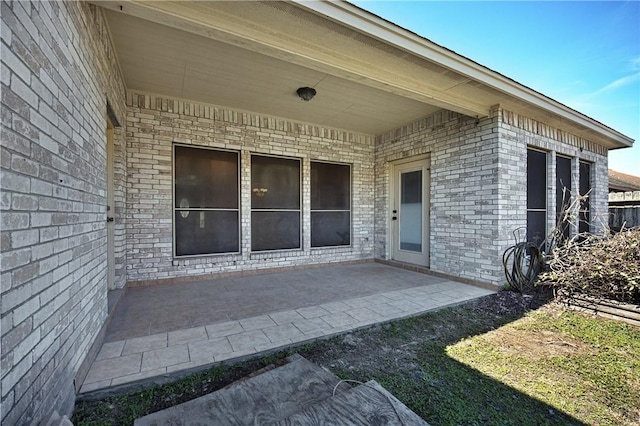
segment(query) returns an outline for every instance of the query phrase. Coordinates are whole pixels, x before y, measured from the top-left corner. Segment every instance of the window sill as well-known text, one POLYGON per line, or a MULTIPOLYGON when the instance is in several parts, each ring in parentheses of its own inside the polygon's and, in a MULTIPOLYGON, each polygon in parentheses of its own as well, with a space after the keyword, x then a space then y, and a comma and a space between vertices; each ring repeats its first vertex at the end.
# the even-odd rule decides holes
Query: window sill
POLYGON ((313 247, 311 247, 311 251, 312 253, 325 252, 337 253, 352 252, 354 247, 352 246, 354 245, 338 245, 336 246, 313 247))
POLYGON ((264 260, 277 258, 290 257, 300 257, 306 255, 302 248, 297 249, 288 249, 278 250, 262 251, 250 252, 250 260, 264 260))
POLYGON ((179 257, 174 257, 172 262, 173 266, 183 266, 207 264, 211 264, 231 262, 242 260, 242 253, 222 253, 220 254, 209 254, 189 256, 179 257))

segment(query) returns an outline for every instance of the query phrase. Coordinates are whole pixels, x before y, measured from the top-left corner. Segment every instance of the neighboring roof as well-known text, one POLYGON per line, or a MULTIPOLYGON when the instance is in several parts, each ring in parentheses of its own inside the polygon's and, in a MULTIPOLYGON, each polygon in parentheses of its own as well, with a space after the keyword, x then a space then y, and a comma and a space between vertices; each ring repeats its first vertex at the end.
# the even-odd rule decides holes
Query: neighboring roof
POLYGON ((236 109, 374 135, 397 128, 440 109, 446 109, 477 118, 490 116, 493 107, 498 106, 611 149, 632 146, 633 139, 589 117, 490 69, 345 1, 233 2, 196 2, 98 1, 94 4, 109 10, 106 15, 127 89, 204 102, 236 109), (314 100, 302 106, 295 95, 296 88, 311 85, 319 93, 314 100))
POLYGON ((614 170, 608 169, 609 183, 609 192, 619 192, 640 191, 640 177, 623 173, 614 170))

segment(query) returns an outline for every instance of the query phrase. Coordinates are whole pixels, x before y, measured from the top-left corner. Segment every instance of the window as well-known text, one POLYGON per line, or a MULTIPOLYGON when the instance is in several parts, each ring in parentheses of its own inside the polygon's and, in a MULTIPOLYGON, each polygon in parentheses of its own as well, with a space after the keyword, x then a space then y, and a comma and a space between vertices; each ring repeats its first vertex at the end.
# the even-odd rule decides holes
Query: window
POLYGON ((423 191, 423 175, 422 170, 416 170, 414 171, 400 172, 401 179, 400 180, 400 204, 399 215, 400 249, 412 251, 420 253, 422 250, 423 201, 422 197, 423 191))
POLYGON ((233 152, 174 145, 174 251, 176 256, 184 256, 239 252, 239 195, 238 191, 239 169, 238 152, 233 152))
POLYGON ((351 201, 351 171, 349 165, 318 162, 311 162, 311 247, 318 247, 350 245, 351 217, 350 205, 351 201))
POLYGON ((589 198, 591 187, 591 163, 580 161, 579 166, 579 192, 580 196, 588 196, 580 202, 579 219, 579 233, 586 233, 590 231, 590 203, 589 198))
POLYGON ((546 237, 546 153, 530 149, 528 149, 527 154, 527 241, 536 244, 541 250, 546 237))
POLYGON ((251 155, 251 235, 252 251, 259 251, 301 248, 300 227, 301 222, 300 181, 300 161, 296 159, 289 159, 256 155, 251 155))
POLYGON ((571 159, 557 155, 556 160, 556 215, 557 219, 556 223, 560 228, 560 240, 568 240, 569 236, 569 230, 570 218, 564 218, 565 212, 571 202, 571 159))

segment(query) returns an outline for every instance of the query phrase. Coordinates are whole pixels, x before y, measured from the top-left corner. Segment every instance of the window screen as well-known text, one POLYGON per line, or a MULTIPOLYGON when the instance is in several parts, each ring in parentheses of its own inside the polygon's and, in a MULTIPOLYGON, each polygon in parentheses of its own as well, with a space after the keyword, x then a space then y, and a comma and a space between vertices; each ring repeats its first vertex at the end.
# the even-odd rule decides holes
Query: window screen
POLYGON ((546 153, 529 149, 527 152, 527 241, 532 242, 542 249, 542 245, 546 237, 546 153))
POLYGON ((176 256, 198 255, 235 252, 239 252, 239 235, 238 154, 233 152, 174 145, 174 243, 176 256))
POLYGON ((252 251, 258 251, 301 248, 300 227, 301 223, 300 216, 300 161, 296 159, 289 159, 255 155, 251 155, 251 206, 252 210, 251 219, 251 229, 252 251))
POLYGON ((565 215, 565 211, 571 203, 571 159, 557 155, 556 160, 556 214, 557 220, 556 224, 560 227, 561 238, 566 241, 569 237, 569 224, 570 222, 568 218, 563 218, 565 215))
POLYGON ((590 232, 590 203, 589 198, 591 187, 591 164, 586 162, 581 161, 579 165, 579 192, 581 196, 587 195, 587 198, 583 199, 580 204, 579 219, 579 232, 582 233, 590 232))
POLYGON ((351 217, 351 169, 349 165, 318 162, 311 162, 311 247, 350 245, 351 217))

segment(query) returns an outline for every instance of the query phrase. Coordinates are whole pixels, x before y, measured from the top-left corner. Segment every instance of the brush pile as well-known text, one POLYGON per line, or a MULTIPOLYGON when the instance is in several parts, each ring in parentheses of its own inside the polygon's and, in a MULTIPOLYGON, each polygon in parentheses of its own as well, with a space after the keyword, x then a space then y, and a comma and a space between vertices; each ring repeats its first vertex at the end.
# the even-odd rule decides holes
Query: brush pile
POLYGON ((575 297, 588 296, 592 298, 603 300, 609 300, 640 305, 640 227, 623 230, 615 234, 604 237, 590 234, 581 235, 554 248, 551 255, 546 259, 548 270, 539 275, 537 281, 538 285, 551 286, 556 294, 561 299, 570 300, 575 297))

